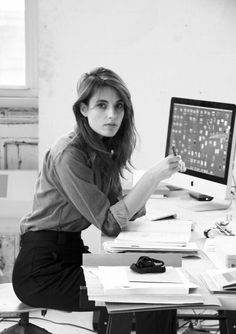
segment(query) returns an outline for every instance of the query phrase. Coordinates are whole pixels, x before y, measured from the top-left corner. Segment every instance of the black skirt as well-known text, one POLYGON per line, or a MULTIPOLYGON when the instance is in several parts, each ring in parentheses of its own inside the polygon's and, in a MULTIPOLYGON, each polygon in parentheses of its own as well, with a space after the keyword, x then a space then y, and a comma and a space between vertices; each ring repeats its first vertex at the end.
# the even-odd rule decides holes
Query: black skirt
POLYGON ((21 248, 13 269, 13 274, 12 281, 14 290, 18 298, 26 304, 35 307, 41 307, 67 311, 80 311, 80 286, 86 286, 82 267, 82 254, 88 252, 88 248, 84 246, 80 233, 48 231, 38 231, 36 232, 28 232, 21 237, 21 248))

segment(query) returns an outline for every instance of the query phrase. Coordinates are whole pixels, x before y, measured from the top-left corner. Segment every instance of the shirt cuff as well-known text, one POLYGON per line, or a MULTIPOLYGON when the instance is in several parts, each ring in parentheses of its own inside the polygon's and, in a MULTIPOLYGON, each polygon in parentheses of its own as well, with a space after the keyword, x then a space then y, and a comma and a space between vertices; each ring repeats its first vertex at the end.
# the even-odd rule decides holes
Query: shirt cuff
POLYGON ((121 200, 114 205, 110 207, 110 210, 113 216, 119 225, 122 231, 123 230, 124 230, 127 225, 129 218, 129 213, 127 208, 123 200, 121 200))

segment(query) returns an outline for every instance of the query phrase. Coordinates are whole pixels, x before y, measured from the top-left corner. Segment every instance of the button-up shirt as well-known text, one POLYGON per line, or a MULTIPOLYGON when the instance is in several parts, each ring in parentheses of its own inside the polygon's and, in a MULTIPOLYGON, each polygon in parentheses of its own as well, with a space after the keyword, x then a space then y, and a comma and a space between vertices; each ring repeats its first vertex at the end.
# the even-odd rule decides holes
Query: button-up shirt
POLYGON ((116 235, 126 226, 129 214, 124 202, 120 193, 115 204, 111 204, 109 200, 109 185, 104 185, 99 170, 94 169, 92 164, 88 162, 88 154, 72 144, 76 135, 74 131, 60 138, 46 153, 42 167, 37 179, 32 211, 24 216, 21 220, 20 225, 22 235, 27 231, 50 230, 73 232, 78 232, 87 228, 91 223, 108 235, 116 235), (105 193, 102 189, 107 189, 105 193))

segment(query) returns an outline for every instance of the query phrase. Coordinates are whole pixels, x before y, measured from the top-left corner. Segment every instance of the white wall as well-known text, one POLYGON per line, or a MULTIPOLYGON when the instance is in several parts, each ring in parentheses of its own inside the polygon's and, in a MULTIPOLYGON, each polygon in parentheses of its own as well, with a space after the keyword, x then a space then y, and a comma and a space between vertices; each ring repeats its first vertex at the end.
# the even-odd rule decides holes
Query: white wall
POLYGON ((236 4, 235 0, 122 0, 117 1, 105 0, 39 0, 39 140, 40 162, 47 147, 60 135, 70 130, 74 124, 72 105, 76 98, 76 84, 81 74, 97 66, 104 66, 114 70, 123 77, 131 91, 135 111, 136 125, 142 141, 132 159, 137 169, 145 169, 164 156, 170 98, 176 96, 236 103, 236 97, 236 4))
POLYGON ((97 66, 111 67, 123 77, 131 91, 135 110, 136 123, 141 139, 139 150, 134 156, 134 161, 137 168, 146 168, 164 155, 170 96, 177 96, 231 102, 236 103, 236 40, 235 36, 236 26, 236 0, 122 0, 118 1, 102 0, 39 0, 39 7, 39 76, 40 160, 49 144, 66 131, 70 130, 74 123, 72 105, 76 97, 75 86, 81 74, 97 66))

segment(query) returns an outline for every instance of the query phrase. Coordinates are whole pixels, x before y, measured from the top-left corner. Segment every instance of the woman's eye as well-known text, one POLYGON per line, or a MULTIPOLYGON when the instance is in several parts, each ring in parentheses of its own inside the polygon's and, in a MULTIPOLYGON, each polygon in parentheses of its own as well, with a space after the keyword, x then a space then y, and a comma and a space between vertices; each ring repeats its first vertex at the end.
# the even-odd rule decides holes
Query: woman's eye
POLYGON ((116 109, 120 111, 123 111, 124 109, 124 104, 123 103, 119 103, 116 105, 116 109))
POLYGON ((99 103, 98 106, 99 108, 105 110, 107 106, 105 103, 99 103))

